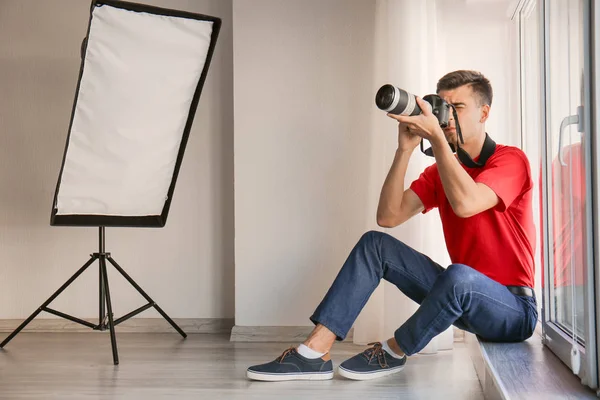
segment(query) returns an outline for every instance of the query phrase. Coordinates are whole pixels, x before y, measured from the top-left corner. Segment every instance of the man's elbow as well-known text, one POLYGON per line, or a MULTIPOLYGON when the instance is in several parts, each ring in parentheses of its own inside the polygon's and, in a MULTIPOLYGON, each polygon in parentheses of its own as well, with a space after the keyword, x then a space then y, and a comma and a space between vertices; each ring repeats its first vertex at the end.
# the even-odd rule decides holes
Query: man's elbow
POLYGON ((475 209, 475 207, 470 205, 467 203, 463 203, 452 206, 453 210, 456 216, 460 218, 468 218, 473 216, 476 215, 479 211, 475 209))
POLYGON ((377 218, 377 222, 378 226, 385 228, 393 228, 401 224, 401 222, 403 222, 396 218, 392 217, 388 217, 378 216, 377 218))
POLYGON ((393 223, 388 221, 389 220, 377 220, 378 227, 379 226, 383 228, 392 228, 396 226, 398 226, 397 225, 393 223))

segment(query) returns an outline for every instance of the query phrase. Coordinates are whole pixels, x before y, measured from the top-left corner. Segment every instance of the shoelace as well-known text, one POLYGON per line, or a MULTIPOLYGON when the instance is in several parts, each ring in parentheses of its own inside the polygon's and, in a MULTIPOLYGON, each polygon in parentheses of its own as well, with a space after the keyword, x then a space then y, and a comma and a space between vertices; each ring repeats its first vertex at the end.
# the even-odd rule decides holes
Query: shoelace
POLYGON ((276 359, 279 363, 282 363, 285 358, 285 357, 296 352, 296 348, 295 347, 291 347, 287 349, 276 359))
POLYGON ((372 346, 364 351, 363 354, 367 359, 369 364, 373 358, 376 357, 379 364, 382 368, 388 368, 389 366, 386 359, 385 353, 382 346, 381 342, 374 342, 367 345, 372 346))

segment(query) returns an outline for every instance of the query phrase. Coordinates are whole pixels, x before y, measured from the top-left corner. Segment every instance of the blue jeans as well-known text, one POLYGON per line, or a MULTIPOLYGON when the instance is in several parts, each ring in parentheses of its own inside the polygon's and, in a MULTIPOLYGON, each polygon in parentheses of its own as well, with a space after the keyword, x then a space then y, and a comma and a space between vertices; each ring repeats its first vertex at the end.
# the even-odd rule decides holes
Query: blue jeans
POLYGON ((475 334, 486 340, 510 342, 525 340, 533 334, 538 317, 535 298, 515 295, 504 286, 466 265, 454 264, 445 269, 427 257, 389 235, 381 232, 372 231, 363 235, 350 254, 324 298, 310 318, 314 324, 320 323, 333 332, 339 341, 344 339, 364 306, 382 278, 395 285, 406 295, 421 306, 394 334, 395 339, 401 349, 408 355, 415 354, 424 348, 431 339, 452 325, 475 334))

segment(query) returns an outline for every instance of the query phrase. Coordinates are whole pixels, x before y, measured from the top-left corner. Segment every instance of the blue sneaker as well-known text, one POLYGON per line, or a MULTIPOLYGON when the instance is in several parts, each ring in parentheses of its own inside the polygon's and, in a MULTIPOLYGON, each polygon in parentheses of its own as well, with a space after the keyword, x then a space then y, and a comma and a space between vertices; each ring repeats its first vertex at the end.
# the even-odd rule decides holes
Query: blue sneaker
POLYGON ((339 367, 338 371, 340 375, 352 380, 364 380, 373 379, 393 374, 402 370, 407 360, 406 355, 400 359, 394 357, 384 350, 380 342, 369 343, 371 347, 351 358, 343 362, 339 367))
POLYGON ((281 356, 269 363, 253 366, 247 369, 247 378, 254 380, 265 381, 311 380, 325 380, 332 379, 334 374, 333 369, 333 365, 329 353, 320 358, 314 359, 305 358, 297 352, 297 348, 291 347, 283 352, 281 356))

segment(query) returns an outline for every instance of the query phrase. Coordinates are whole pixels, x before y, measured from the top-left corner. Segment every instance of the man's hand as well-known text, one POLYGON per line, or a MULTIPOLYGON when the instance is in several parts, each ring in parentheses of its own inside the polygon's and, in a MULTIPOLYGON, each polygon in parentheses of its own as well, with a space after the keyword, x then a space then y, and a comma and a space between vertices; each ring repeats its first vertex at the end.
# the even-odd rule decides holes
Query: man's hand
MULTIPOLYGON (((432 112, 431 105, 420 98, 416 96, 417 103, 423 112, 419 115, 413 116, 396 115, 388 113, 388 116, 400 122, 399 127, 404 126, 404 130, 409 132, 407 134, 408 137, 416 135, 429 141, 442 140, 446 141, 443 131, 440 126, 437 117, 432 112)), ((402 142, 414 143, 414 139, 402 140, 402 142)), ((401 132, 399 132, 399 146, 401 140, 400 136, 401 132)))
POLYGON ((398 127, 398 150, 402 152, 410 153, 418 146, 422 139, 420 136, 412 132, 406 124, 399 122, 398 127))

